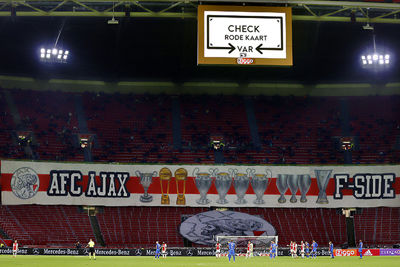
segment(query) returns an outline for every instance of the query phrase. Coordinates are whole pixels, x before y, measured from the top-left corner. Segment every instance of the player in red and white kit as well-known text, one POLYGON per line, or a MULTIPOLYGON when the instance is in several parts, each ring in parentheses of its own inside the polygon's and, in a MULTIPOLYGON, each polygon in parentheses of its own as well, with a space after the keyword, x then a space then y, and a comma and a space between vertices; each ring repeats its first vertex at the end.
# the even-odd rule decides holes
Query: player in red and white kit
POLYGON ((16 239, 13 244, 13 248, 12 253, 13 251, 13 257, 15 258, 17 256, 18 248, 18 243, 16 239))
POLYGON ((296 242, 292 241, 290 243, 290 252, 293 259, 295 256, 295 243, 296 242))
POLYGON ((304 258, 305 252, 305 244, 302 239, 300 246, 301 244, 300 249, 301 257, 304 258))
POLYGON ((298 255, 297 256, 298 246, 296 242, 294 242, 294 255, 296 259, 298 255))
POLYGON ((166 258, 167 254, 166 248, 167 250, 167 244, 164 242, 163 242, 161 250, 162 257, 165 258, 166 258))
POLYGON ((253 243, 252 245, 251 241, 248 241, 247 251, 246 255, 246 259, 252 257, 253 255, 253 243))
POLYGON ((216 258, 220 258, 221 254, 221 249, 220 251, 221 246, 219 242, 217 242, 216 245, 216 255, 215 253, 216 257, 216 258))

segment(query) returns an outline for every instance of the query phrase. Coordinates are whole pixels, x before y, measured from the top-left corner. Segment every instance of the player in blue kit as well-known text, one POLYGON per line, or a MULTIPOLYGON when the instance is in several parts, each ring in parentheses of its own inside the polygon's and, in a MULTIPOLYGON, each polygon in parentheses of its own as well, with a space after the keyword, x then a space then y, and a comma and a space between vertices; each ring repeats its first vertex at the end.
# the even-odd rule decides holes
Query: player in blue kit
POLYGON ((307 258, 309 258, 310 255, 309 244, 308 242, 305 242, 305 253, 307 258))
POLYGON ((230 263, 231 257, 233 257, 233 259, 234 263, 235 261, 235 250, 236 244, 231 240, 228 244, 228 252, 229 250, 228 257, 230 263))
POLYGON ((329 252, 332 259, 334 258, 334 253, 333 251, 334 247, 333 249, 333 244, 330 240, 329 242, 329 252))
POLYGON ((159 259, 160 255, 160 252, 161 246, 157 240, 156 243, 156 247, 155 258, 158 259, 159 259))
POLYGON ((358 248, 359 252, 360 258, 361 260, 363 255, 362 254, 363 247, 363 243, 362 240, 359 240, 359 250, 358 248))
POLYGON ((277 243, 276 245, 274 241, 271 241, 270 250, 270 257, 271 259, 275 259, 276 254, 277 250, 277 243))
POLYGON ((317 250, 318 244, 314 241, 316 240, 313 240, 312 245, 312 258, 316 259, 317 255, 317 250))

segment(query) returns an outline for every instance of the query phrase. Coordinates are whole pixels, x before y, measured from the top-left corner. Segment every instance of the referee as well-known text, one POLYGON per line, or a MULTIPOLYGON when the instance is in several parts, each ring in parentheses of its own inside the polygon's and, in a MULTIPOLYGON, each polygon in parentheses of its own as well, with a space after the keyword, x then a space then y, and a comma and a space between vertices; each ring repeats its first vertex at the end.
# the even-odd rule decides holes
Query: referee
POLYGON ((96 260, 94 247, 95 245, 95 244, 92 240, 91 238, 87 246, 86 247, 86 248, 89 247, 89 258, 91 261, 92 257, 93 255, 93 259, 96 260))

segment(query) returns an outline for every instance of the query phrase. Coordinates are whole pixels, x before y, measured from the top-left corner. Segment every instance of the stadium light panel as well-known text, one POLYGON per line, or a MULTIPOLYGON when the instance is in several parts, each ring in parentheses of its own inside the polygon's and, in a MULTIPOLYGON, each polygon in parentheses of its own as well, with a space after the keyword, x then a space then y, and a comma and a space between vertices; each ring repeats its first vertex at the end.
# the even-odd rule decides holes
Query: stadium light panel
POLYGON ((61 49, 55 48, 57 47, 47 48, 42 48, 44 47, 40 48, 40 52, 39 57, 40 61, 47 63, 66 63, 68 58, 69 52, 68 50, 61 49))

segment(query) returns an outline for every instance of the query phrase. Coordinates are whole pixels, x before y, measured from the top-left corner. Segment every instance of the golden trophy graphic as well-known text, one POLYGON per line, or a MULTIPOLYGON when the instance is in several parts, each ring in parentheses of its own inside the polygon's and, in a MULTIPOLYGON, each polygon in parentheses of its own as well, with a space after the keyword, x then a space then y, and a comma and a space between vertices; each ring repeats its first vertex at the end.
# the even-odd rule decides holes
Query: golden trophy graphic
POLYGON ((177 195, 176 204, 179 205, 186 205, 185 194, 186 181, 188 174, 187 170, 183 168, 180 168, 175 171, 176 187, 177 191, 177 195), (183 190, 182 188, 183 186, 183 190))
POLYGON ((162 196, 161 197, 161 204, 170 205, 169 190, 170 181, 172 177, 172 171, 165 167, 161 169, 159 173, 160 178, 161 192, 162 196), (166 193, 164 193, 164 191, 165 185, 166 183, 166 193))

